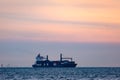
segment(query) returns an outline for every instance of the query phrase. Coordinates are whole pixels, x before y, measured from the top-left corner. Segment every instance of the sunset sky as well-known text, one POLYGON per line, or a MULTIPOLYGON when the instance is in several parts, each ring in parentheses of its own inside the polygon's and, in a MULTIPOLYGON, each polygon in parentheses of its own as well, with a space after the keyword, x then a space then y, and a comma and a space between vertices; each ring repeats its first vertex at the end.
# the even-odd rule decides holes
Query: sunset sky
POLYGON ((61 53, 65 56, 69 57, 73 57, 74 59, 78 64, 78 66, 88 66, 86 67, 93 66, 120 66, 120 11, 120 0, 65 0, 0 0, 0 64, 8 65, 9 64, 12 66, 31 66, 34 62, 35 57, 39 52, 44 56, 48 54, 50 57, 50 59, 55 60, 59 58, 59 54, 61 53))

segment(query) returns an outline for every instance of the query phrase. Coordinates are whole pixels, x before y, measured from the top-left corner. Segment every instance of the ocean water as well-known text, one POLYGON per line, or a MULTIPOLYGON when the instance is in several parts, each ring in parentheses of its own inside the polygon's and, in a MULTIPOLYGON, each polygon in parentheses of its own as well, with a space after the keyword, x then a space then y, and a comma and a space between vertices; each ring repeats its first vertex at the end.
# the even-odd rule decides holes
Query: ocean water
POLYGON ((85 67, 86 68, 41 68, 37 69, 31 68, 0 68, 0 80, 120 80, 120 68, 94 68, 96 67, 92 68, 93 67, 89 68, 85 67))

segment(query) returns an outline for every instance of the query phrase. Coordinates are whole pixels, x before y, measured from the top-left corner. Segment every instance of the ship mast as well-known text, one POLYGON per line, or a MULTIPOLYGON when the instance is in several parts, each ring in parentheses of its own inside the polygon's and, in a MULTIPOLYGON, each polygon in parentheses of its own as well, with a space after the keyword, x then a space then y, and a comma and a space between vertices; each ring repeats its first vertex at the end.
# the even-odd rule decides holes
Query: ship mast
POLYGON ((60 61, 62 61, 62 52, 60 55, 60 61))
POLYGON ((66 57, 62 57, 62 52, 60 55, 60 61, 62 61, 64 59, 71 60, 72 62, 72 58, 66 57))
POLYGON ((48 60, 48 54, 46 57, 46 60, 48 60))

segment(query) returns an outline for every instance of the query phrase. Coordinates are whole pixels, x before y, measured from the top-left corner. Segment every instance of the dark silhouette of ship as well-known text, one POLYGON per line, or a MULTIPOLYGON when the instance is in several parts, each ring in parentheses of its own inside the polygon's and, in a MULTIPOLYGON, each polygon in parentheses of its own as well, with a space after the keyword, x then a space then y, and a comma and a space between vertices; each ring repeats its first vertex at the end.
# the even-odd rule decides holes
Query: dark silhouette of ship
POLYGON ((47 58, 45 58, 39 54, 38 55, 36 58, 36 60, 35 64, 32 65, 33 68, 48 67, 76 67, 77 63, 76 65, 75 61, 72 60, 72 58, 63 58, 61 53, 60 55, 60 60, 56 61, 51 61, 48 59, 48 55, 45 57, 47 58))

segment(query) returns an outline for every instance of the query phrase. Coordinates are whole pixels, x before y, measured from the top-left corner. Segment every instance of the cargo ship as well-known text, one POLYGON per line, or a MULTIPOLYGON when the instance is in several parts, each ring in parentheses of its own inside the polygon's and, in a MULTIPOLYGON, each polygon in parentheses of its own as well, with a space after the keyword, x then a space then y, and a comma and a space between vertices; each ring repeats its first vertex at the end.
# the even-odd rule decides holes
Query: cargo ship
POLYGON ((47 54, 46 58, 42 56, 39 54, 38 54, 36 58, 35 64, 32 65, 33 68, 48 67, 75 67, 78 65, 75 63, 76 62, 71 59, 73 58, 63 58, 61 53, 60 56, 60 60, 53 61, 49 60, 48 56, 47 54))

